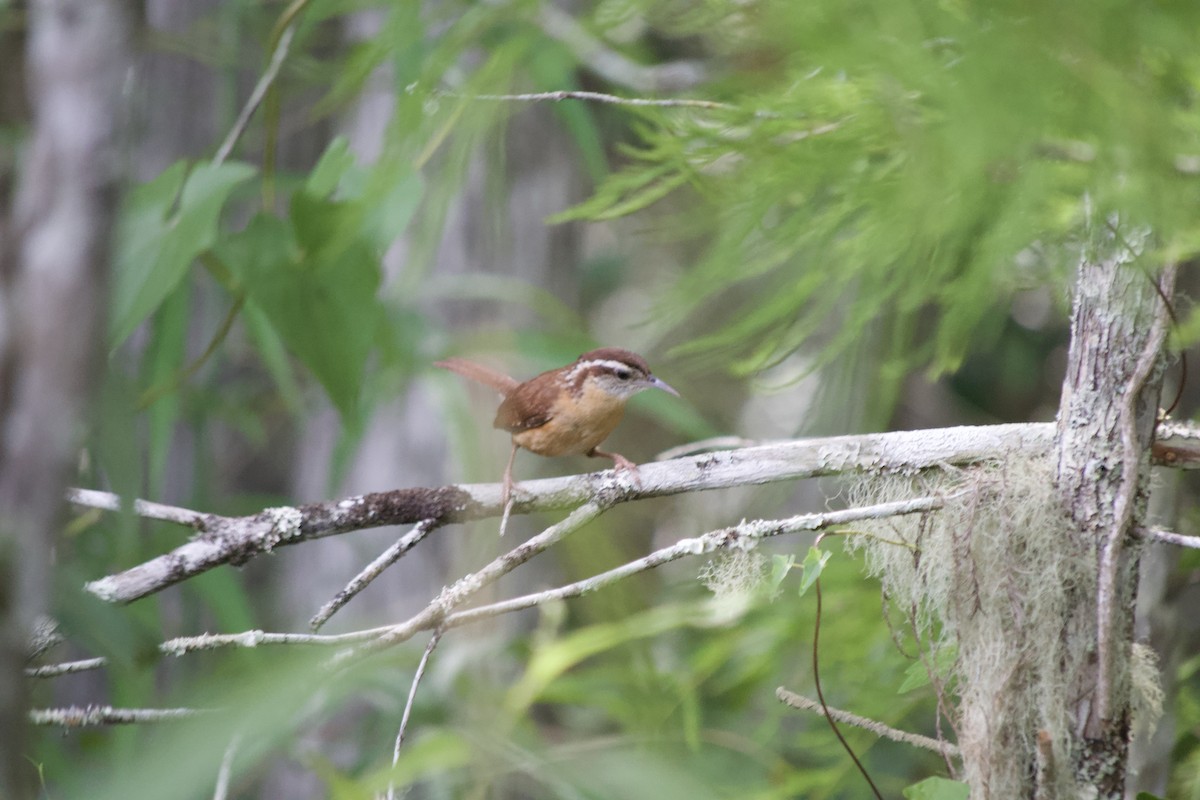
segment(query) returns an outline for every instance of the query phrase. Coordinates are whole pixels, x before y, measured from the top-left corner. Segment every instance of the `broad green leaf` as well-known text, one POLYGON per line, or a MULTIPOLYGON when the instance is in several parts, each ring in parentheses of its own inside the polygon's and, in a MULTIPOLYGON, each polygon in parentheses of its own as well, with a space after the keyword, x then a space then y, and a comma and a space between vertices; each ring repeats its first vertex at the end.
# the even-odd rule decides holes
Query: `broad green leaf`
MULTIPOLYGON (((187 329, 190 315, 191 285, 185 281, 163 303, 161 313, 154 319, 152 335, 145 354, 143 372, 145 376, 143 396, 147 388, 168 385, 184 364, 186 353, 187 329)), ((148 468, 147 473, 149 496, 161 497, 175 427, 180 411, 180 394, 173 391, 162 395, 146 409, 148 420, 148 468)))
POLYGON ((372 236, 376 246, 383 250, 404 232, 419 206, 425 190, 424 183, 420 174, 405 165, 389 171, 390 177, 382 190, 373 187, 364 195, 363 200, 369 210, 365 225, 365 232, 372 236))
POLYGON ((349 147, 348 139, 344 136, 338 136, 332 140, 312 170, 305 184, 305 189, 309 194, 319 197, 327 197, 332 194, 347 171, 355 165, 355 158, 349 147))
POLYGON ((964 783, 940 777, 934 776, 921 781, 904 789, 903 794, 907 800, 968 800, 969 794, 969 787, 964 783))
POLYGON ((118 225, 110 347, 119 346, 163 301, 185 276, 194 259, 216 241, 218 221, 224 205, 235 188, 252 177, 256 171, 251 165, 233 162, 216 165, 207 162, 196 165, 185 179, 186 163, 177 161, 156 179, 132 191, 118 225))
POLYGON ((783 581, 794 566, 796 560, 794 554, 789 553, 788 555, 776 554, 772 556, 771 569, 768 584, 770 593, 778 590, 783 581))
POLYGON ((257 349, 259 357, 274 380, 283 402, 289 413, 299 416, 302 406, 302 393, 284 345, 277 332, 267 319, 261 308, 251 302, 243 310, 243 322, 257 349))
POLYGON ((820 575, 831 555, 830 551, 823 551, 814 546, 810 548, 802 565, 801 585, 798 591, 799 596, 803 596, 820 575))
POLYGON ((346 229, 360 221, 357 209, 351 205, 320 200, 301 193, 294 197, 290 221, 263 214, 253 219, 246 229, 222 244, 221 255, 246 287, 248 301, 261 310, 289 350, 312 371, 340 412, 347 418, 354 416, 366 360, 382 317, 376 294, 381 279, 377 258, 346 229))

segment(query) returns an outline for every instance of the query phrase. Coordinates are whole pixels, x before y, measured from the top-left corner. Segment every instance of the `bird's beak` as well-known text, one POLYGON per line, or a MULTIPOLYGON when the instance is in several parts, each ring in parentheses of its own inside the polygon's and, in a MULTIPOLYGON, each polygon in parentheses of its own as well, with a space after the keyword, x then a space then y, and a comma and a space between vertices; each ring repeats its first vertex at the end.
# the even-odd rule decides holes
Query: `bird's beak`
POLYGON ((660 389, 678 397, 680 396, 678 391, 665 382, 658 378, 650 375, 647 382, 651 387, 660 389))

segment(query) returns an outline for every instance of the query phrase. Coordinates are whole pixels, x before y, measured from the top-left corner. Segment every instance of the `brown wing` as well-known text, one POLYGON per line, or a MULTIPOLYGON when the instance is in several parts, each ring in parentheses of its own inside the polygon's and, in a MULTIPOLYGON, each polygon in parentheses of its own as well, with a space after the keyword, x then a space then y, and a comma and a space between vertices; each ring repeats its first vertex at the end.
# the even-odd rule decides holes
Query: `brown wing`
POLYGON ((547 423, 551 418, 554 398, 545 397, 547 390, 552 391, 557 388, 555 384, 539 381, 531 381, 519 385, 505 397, 498 410, 493 424, 495 428, 501 429, 514 433, 539 427, 547 423))
POLYGON ((435 366, 449 370, 469 379, 473 380, 493 388, 506 398, 519 384, 516 379, 478 363, 459 358, 450 358, 441 361, 435 362, 435 366))

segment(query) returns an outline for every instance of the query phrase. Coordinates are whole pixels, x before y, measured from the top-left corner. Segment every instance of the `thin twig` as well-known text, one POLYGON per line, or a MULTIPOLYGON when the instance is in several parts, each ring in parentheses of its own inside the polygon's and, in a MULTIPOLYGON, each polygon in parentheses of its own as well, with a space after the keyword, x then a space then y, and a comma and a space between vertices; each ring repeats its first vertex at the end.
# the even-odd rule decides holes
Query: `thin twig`
POLYGON ((753 541, 785 534, 823 530, 867 519, 874 519, 932 511, 942 507, 943 500, 933 497, 924 497, 838 511, 800 515, 780 520, 756 520, 706 533, 696 538, 683 540, 638 559, 594 576, 560 587, 453 613, 444 618, 443 627, 450 628, 560 600, 581 596, 608 586, 631 576, 686 557, 705 555, 720 549, 736 549, 751 546, 753 541))
POLYGON ((1200 536, 1189 536, 1170 531, 1157 527, 1139 527, 1134 531, 1139 537, 1153 541, 1191 548, 1200 549, 1200 536))
MULTIPOLYGON (((702 109, 737 111, 741 110, 737 105, 717 101, 683 98, 645 98, 625 97, 600 92, 581 90, 557 90, 544 92, 509 94, 469 94, 470 99, 488 101, 517 102, 558 102, 566 100, 576 100, 637 107, 700 108, 702 109)), ((463 95, 447 92, 448 96, 458 97, 463 95)))
POLYGON ((277 43, 267 67, 261 76, 231 129, 222 143, 213 159, 213 165, 219 165, 226 160, 245 131, 251 118, 262 102, 265 95, 275 80, 287 55, 296 30, 296 24, 292 23, 284 30, 277 43))
POLYGON ((515 497, 510 496, 503 510, 499 527, 499 536, 503 537, 505 535, 515 501, 515 497))
MULTIPOLYGON (((169 522, 200 530, 205 529, 209 521, 214 515, 139 499, 134 499, 132 510, 139 517, 169 522)), ((123 510, 123 501, 120 496, 109 492, 88 489, 73 488, 66 490, 66 499, 69 503, 79 506, 118 512, 123 510)))
POLYGON ((33 628, 27 649, 26 658, 30 661, 38 659, 53 647, 65 641, 65 639, 59 630, 57 621, 50 616, 40 615, 33 621, 33 628))
MULTIPOLYGON (((473 100, 507 102, 558 102, 573 100, 632 107, 691 108, 736 112, 759 119, 781 120, 792 119, 799 121, 809 119, 801 116, 791 117, 765 110, 748 110, 733 104, 717 101, 689 98, 660 98, 628 97, 587 90, 555 90, 543 92, 506 94, 477 94, 465 95, 454 92, 443 92, 448 97, 468 97, 473 100)), ((834 132, 843 126, 845 119, 816 125, 798 135, 797 140, 834 132)))
POLYGON ((390 625, 335 635, 267 632, 257 629, 230 634, 205 634, 172 638, 161 643, 158 648, 163 654, 177 657, 189 653, 232 647, 253 649, 262 646, 338 646, 371 640, 391 629, 390 625))
POLYGON ((120 724, 137 724, 151 722, 174 721, 184 719, 211 712, 203 709, 183 708, 148 709, 115 708, 111 706, 88 705, 84 707, 74 706, 63 708, 31 709, 28 716, 31 723, 35 725, 48 726, 52 725, 70 728, 120 724))
POLYGON ((330 617, 365 588, 387 568, 392 565, 423 539, 436 527, 436 520, 426 518, 416 525, 374 560, 318 611, 310 621, 310 628, 315 631, 319 630, 330 617))
POLYGON ((232 736, 225 750, 219 770, 212 800, 226 800, 231 780, 233 763, 241 741, 241 732, 232 736))
MULTIPOLYGON (((434 630, 420 660, 413 678, 394 745, 392 766, 394 771, 398 763, 401 746, 404 741, 410 717, 415 701, 416 693, 425 671, 430 657, 440 640, 443 630, 439 628, 434 630)), ((389 780, 387 795, 387 800, 396 800, 394 780, 389 780)))
POLYGON ((419 631, 439 627, 452 610, 480 590, 569 535, 607 510, 608 505, 599 501, 592 501, 577 508, 565 519, 494 560, 477 572, 464 576, 445 589, 423 610, 406 621, 391 628, 376 638, 360 646, 338 654, 332 665, 337 666, 349 661, 395 645, 409 639, 419 631))
POLYGON ((817 701, 780 687, 776 691, 777 698, 789 706, 798 709, 812 711, 823 716, 827 710, 829 716, 841 722, 867 730, 881 737, 938 753, 946 757, 958 757, 960 753, 959 748, 952 743, 897 729, 875 720, 831 707, 824 707, 817 701))
MULTIPOLYGON (((1159 303, 1149 335, 1128 382, 1121 403, 1119 425, 1122 443, 1122 472, 1121 481, 1114 504, 1113 521, 1101 551, 1097 593, 1097 719, 1108 720, 1111 688, 1112 631, 1118 567, 1124 538, 1131 530, 1141 472, 1137 436, 1137 410, 1141 394, 1159 361, 1169 328, 1170 316, 1165 303, 1159 303)), ((1158 292, 1164 298, 1173 295, 1178 264, 1170 264, 1164 268, 1158 292)))
MULTIPOLYGON (((440 625, 446 630, 555 601, 577 597, 604 588, 628 577, 689 556, 701 556, 723 548, 746 547, 748 541, 805 531, 825 530, 863 520, 933 511, 943 506, 943 498, 920 497, 910 499, 836 511, 808 514, 777 520, 755 520, 708 532, 698 537, 682 540, 629 563, 564 586, 447 614, 440 625)), ((162 642, 157 649, 164 654, 178 657, 187 653, 230 647, 255 648, 262 646, 306 646, 333 647, 373 641, 397 627, 388 625, 333 635, 266 632, 258 629, 229 634, 205 634, 175 638, 162 642)), ((33 669, 45 671, 44 677, 102 667, 108 662, 104 657, 33 669)), ((851 531, 845 535, 869 535, 851 531)))
POLYGON ((26 668, 25 673, 26 677, 44 679, 94 670, 104 667, 107 663, 107 659, 103 657, 94 658, 26 668))

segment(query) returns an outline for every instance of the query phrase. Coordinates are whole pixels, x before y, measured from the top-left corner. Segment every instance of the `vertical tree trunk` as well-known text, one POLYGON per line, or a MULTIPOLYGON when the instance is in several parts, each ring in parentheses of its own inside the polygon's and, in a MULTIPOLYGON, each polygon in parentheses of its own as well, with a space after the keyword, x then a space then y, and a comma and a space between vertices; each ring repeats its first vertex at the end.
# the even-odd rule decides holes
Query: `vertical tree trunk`
MULTIPOLYGON (((1119 254, 1085 258, 1078 271, 1071 330, 1071 343, 1059 414, 1056 482, 1072 535, 1061 545, 1089 560, 1096 573, 1095 587, 1077 587, 1062 628, 1063 651, 1079 655, 1067 659, 1061 676, 1073 721, 1069 758, 1054 769, 1074 771, 1069 783, 1096 789, 1099 798, 1123 798, 1130 725, 1132 623, 1139 545, 1131 535, 1145 512, 1150 449, 1161 382, 1161 358, 1168 317, 1152 278, 1136 265, 1122 238, 1108 245, 1119 254)), ((1039 770, 1038 796, 1056 797, 1051 775, 1043 779, 1039 770)), ((1169 298, 1174 288, 1174 269, 1167 269, 1161 279, 1161 292, 1169 298)))
POLYGON ((27 41, 28 90, 33 124, 11 216, 0 248, 0 589, 0 724, 5 746, 0 749, 0 797, 17 799, 33 795, 34 770, 25 759, 26 694, 23 667, 33 619, 44 610, 49 579, 48 568, 65 480, 76 453, 78 430, 94 365, 103 357, 98 347, 116 183, 115 130, 128 57, 129 13, 122 0, 30 0, 27 41))

